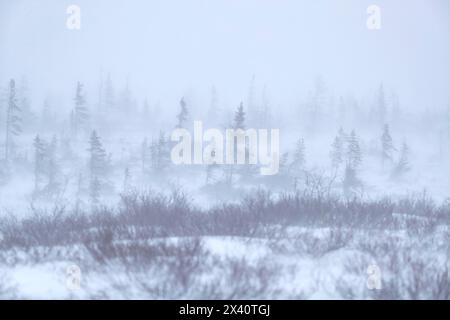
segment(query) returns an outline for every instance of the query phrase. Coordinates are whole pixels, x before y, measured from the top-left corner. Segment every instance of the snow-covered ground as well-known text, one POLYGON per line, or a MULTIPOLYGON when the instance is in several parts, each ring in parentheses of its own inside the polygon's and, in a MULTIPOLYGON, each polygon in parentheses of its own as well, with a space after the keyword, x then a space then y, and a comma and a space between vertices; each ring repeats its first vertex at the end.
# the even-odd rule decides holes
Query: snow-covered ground
MULTIPOLYGON (((52 299, 130 299, 216 299, 413 299, 450 299, 448 270, 450 266, 448 242, 450 238, 449 225, 440 225, 430 228, 420 225, 404 226, 394 230, 342 228, 330 227, 290 227, 278 229, 276 233, 259 237, 239 236, 161 237, 147 239, 134 239, 110 240, 106 243, 87 242, 63 246, 33 246, 0 251, 1 298, 52 299)), ((411 217, 397 214, 395 219, 403 221, 411 217)))
POLYGON ((69 8, 57 0, 0 1, 0 298, 117 298, 344 299, 449 299, 450 205, 450 19, 449 0, 387 1, 368 7, 359 0, 338 1, 184 0, 159 1, 81 0, 69 8), (214 129, 222 135, 229 129, 258 129, 258 144, 249 138, 244 151, 258 156, 258 164, 199 164, 211 155, 197 155, 196 164, 179 164, 174 160, 191 152, 172 152, 181 142, 171 136, 187 129, 193 151, 211 146, 203 134, 193 134, 200 121, 204 130, 214 129), (278 171, 273 175, 261 175, 261 131, 279 130, 279 140, 271 134, 269 155, 278 171))

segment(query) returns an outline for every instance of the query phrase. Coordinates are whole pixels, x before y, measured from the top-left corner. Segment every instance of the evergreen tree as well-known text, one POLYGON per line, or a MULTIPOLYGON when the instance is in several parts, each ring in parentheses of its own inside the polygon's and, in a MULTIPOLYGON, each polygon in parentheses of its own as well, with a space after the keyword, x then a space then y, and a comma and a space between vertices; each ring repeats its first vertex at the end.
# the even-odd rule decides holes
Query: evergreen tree
POLYGON ((258 120, 257 125, 261 127, 268 127, 270 123, 270 115, 271 117, 270 105, 267 86, 264 86, 263 89, 261 103, 261 107, 258 111, 258 120))
POLYGON ((151 167, 152 171, 156 172, 158 167, 158 146, 157 142, 153 137, 150 145, 149 148, 150 153, 151 167))
POLYGON ((170 158, 170 151, 169 147, 171 146, 169 144, 170 142, 168 138, 167 140, 163 132, 161 131, 159 136, 158 143, 158 166, 160 169, 164 169, 169 166, 170 158))
POLYGON ((402 147, 400 152, 400 156, 396 165, 393 170, 392 175, 393 178, 398 178, 405 174, 406 172, 410 171, 410 167, 409 158, 410 150, 406 142, 403 142, 402 147))
POLYGON ((385 162, 386 161, 393 162, 393 153, 395 150, 391 136, 389 131, 389 126, 385 123, 383 133, 381 137, 382 157, 382 161, 383 167, 385 162))
POLYGON ((344 143, 341 138, 338 134, 338 136, 336 136, 331 147, 330 157, 331 161, 332 167, 337 170, 341 165, 343 161, 344 151, 344 143))
POLYGON ((37 135, 34 140, 33 147, 34 145, 34 191, 35 195, 38 191, 39 192, 41 181, 42 181, 45 170, 46 165, 45 161, 46 155, 46 146, 45 141, 41 140, 39 136, 37 135))
MULTIPOLYGON (((279 174, 283 175, 289 172, 289 154, 288 152, 284 152, 281 156, 279 162, 279 174)), ((299 157, 299 162, 296 164, 300 164, 299 165, 304 163, 304 152, 302 155, 298 155, 299 157), (302 160, 302 156, 303 158, 303 163, 302 160)), ((300 170, 302 167, 297 168, 300 170)), ((294 155, 294 159, 296 158, 294 155)))
POLYGON ((306 162, 305 157, 305 146, 304 139, 302 138, 297 141, 294 153, 292 162, 290 166, 290 171, 296 176, 297 176, 301 173, 304 168, 306 162))
POLYGON ((82 192, 83 178, 82 173, 79 173, 77 179, 77 184, 76 199, 75 208, 75 212, 78 213, 82 204, 82 192))
POLYGON ((346 134, 344 130, 342 127, 340 127, 338 132, 338 136, 342 143, 345 144, 347 142, 348 138, 347 132, 346 134))
POLYGON ((180 111, 178 115, 177 116, 177 123, 176 128, 184 128, 185 123, 188 117, 188 111, 186 105, 186 103, 183 96, 180 101, 180 111))
POLYGON ((207 163, 206 169, 206 173, 205 184, 212 184, 218 181, 218 179, 217 174, 219 170, 219 166, 215 161, 214 163, 208 164, 207 163))
MULTIPOLYGON (((235 171, 239 171, 244 179, 250 178, 253 174, 257 166, 251 166, 251 169, 247 166, 240 168, 242 170, 235 170, 234 165, 224 166, 224 172, 226 183, 231 186, 233 184, 234 178, 233 178, 235 171)), ((243 106, 243 103, 241 102, 235 113, 232 126, 235 130, 239 129, 244 130, 245 128, 245 123, 246 117, 243 106)), ((234 138, 236 142, 234 145, 234 161, 237 161, 237 153, 238 149, 242 147, 242 140, 234 138)), ((247 141, 244 141, 245 155, 249 155, 249 151, 247 141)))
POLYGON ((76 92, 74 100, 75 102, 75 106, 73 110, 71 115, 71 119, 73 123, 73 128, 76 136, 79 133, 81 129, 85 127, 89 118, 88 111, 86 106, 86 102, 83 91, 83 85, 79 82, 77 82, 76 92))
POLYGON ((394 92, 391 94, 392 114, 392 121, 393 123, 398 125, 401 124, 402 115, 402 111, 398 95, 394 92))
POLYGON ((125 193, 129 191, 131 187, 131 174, 129 168, 130 167, 126 167, 124 171, 123 189, 123 193, 124 191, 125 193))
POLYGON ((235 129, 245 129, 245 114, 243 106, 243 103, 241 102, 235 113, 233 127, 235 129))
POLYGON ((27 79, 23 77, 17 92, 18 98, 18 103, 21 111, 21 115, 22 127, 27 130, 31 130, 34 123, 35 123, 36 117, 32 110, 31 111, 31 106, 29 96, 29 91, 27 79))
POLYGON ((42 108, 42 110, 40 122, 40 126, 44 128, 47 127, 52 126, 50 125, 54 124, 54 118, 55 118, 52 111, 52 107, 50 103, 50 101, 48 97, 47 96, 44 100, 42 108))
POLYGON ((7 106, 6 123, 6 128, 5 151, 5 160, 8 161, 9 159, 10 152, 13 146, 13 137, 18 135, 22 132, 21 123, 21 119, 20 114, 21 110, 17 102, 15 81, 11 78, 9 85, 8 102, 7 106))
POLYGON ((360 180, 357 177, 356 169, 351 166, 351 165, 347 164, 345 168, 343 183, 342 182, 344 194, 347 196, 351 196, 354 192, 354 188, 360 186, 361 184, 360 180))
POLYGON ((107 156, 105 151, 100 140, 100 138, 97 134, 95 130, 91 134, 89 142, 90 146, 88 150, 90 154, 89 167, 91 176, 104 176, 106 172, 107 162, 107 156))
POLYGON ((169 166, 170 160, 170 140, 165 137, 164 133, 161 130, 157 141, 152 141, 150 148, 152 168, 155 173, 160 174, 169 166))
MULTIPOLYGON (((210 157, 211 158, 207 158, 206 173, 206 177, 205 184, 210 184, 215 183, 219 180, 217 176, 219 171, 220 171, 220 167, 217 163, 217 159, 215 157, 217 152, 213 151, 212 150, 210 157)), ((211 142, 211 146, 215 148, 216 146, 216 142, 217 141, 213 140, 211 142)))
POLYGON ((50 193, 56 191, 59 187, 58 178, 60 170, 57 158, 57 139, 55 135, 54 135, 51 142, 47 148, 46 157, 48 162, 47 169, 48 180, 47 189, 50 193))
POLYGON ((0 123, 5 123, 6 113, 7 112, 2 112, 7 109, 8 100, 9 92, 9 86, 6 86, 4 87, 0 85, 0 123))
POLYGON ((95 205, 99 203, 100 196, 101 190, 101 184, 99 178, 95 176, 91 179, 89 187, 89 194, 92 206, 93 205, 95 205))
POLYGON ((347 116, 347 107, 344 98, 341 96, 340 96, 338 104, 338 119, 339 123, 343 124, 346 122, 347 116))
POLYGON ((143 175, 146 171, 147 165, 149 152, 149 148, 147 140, 147 138, 145 138, 142 143, 141 146, 141 168, 143 175))
POLYGON ((347 166, 351 169, 355 170, 358 168, 362 161, 362 157, 359 142, 359 140, 354 130, 353 129, 348 139, 347 152, 347 166))
POLYGON ((106 177, 108 166, 107 156, 100 139, 95 130, 91 134, 89 142, 89 146, 88 150, 90 155, 89 160, 90 187, 90 194, 92 202, 94 203, 98 201, 98 197, 100 193, 101 188, 106 184, 106 177))
POLYGON ((327 90, 325 82, 321 76, 316 78, 314 85, 314 90, 311 92, 308 104, 309 114, 310 120, 308 126, 309 132, 313 132, 317 129, 319 122, 323 115, 327 97, 327 90))
POLYGON ((119 102, 120 110, 124 112, 128 115, 132 115, 136 111, 135 108, 135 104, 133 100, 131 91, 129 87, 128 80, 119 98, 119 102))

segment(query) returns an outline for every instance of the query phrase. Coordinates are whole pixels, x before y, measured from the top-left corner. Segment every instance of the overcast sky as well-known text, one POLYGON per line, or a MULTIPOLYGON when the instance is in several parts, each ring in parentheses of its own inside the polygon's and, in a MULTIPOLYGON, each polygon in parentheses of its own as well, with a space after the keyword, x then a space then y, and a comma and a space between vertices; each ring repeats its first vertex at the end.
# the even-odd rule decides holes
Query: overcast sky
POLYGON ((4 83, 10 78, 26 74, 35 94, 73 90, 74 82, 78 79, 89 85, 96 85, 100 70, 109 71, 119 86, 128 78, 138 97, 148 96, 152 100, 173 101, 186 92, 194 91, 199 95, 205 95, 213 84, 220 93, 232 101, 246 98, 250 79, 255 73, 258 84, 267 84, 273 100, 284 103, 298 100, 311 86, 316 76, 321 75, 334 92, 364 95, 376 88, 381 81, 388 87, 397 89, 404 106, 411 108, 442 106, 450 103, 450 0, 317 0, 311 1, 289 0, 131 0, 124 1, 100 0, 75 0, 71 1, 51 0, 0 0, 0 80, 4 83), (75 3, 81 7, 81 31, 66 29, 66 7, 75 3), (367 8, 372 3, 381 7, 381 30, 368 30, 366 26, 367 8))

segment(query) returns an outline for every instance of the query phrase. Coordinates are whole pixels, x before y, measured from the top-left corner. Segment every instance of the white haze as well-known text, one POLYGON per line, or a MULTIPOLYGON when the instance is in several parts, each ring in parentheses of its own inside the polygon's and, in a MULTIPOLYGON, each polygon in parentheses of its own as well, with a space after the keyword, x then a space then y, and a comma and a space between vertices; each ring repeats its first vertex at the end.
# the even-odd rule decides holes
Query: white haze
POLYGON ((78 80, 93 86, 97 84, 101 69, 122 85, 127 77, 137 97, 161 102, 165 109, 176 110, 180 95, 189 93, 198 97, 204 96, 212 85, 216 86, 222 98, 233 105, 246 97, 249 82, 254 74, 259 83, 267 86, 271 97, 282 110, 294 107, 307 92, 317 76, 322 76, 336 94, 350 93, 360 96, 368 95, 382 82, 388 87, 396 90, 404 106, 411 110, 440 107, 449 103, 450 67, 450 3, 444 0, 375 1, 381 8, 382 30, 371 31, 366 28, 366 9, 373 1, 348 0, 338 1, 255 0, 125 1, 52 1, 0 0, 0 79, 3 83, 12 77, 18 78, 27 75, 37 102, 46 94, 65 93, 67 98, 73 95, 73 83, 78 80), (81 7, 81 30, 73 31, 66 28, 66 9, 72 3, 81 7))
MULTIPOLYGON (((0 298, 50 299, 308 299, 450 299, 450 0, 4 0, 0 0, 0 298), (175 164, 169 153, 176 143, 169 139, 175 128, 191 132, 196 120, 220 133, 230 129, 273 129, 281 139, 277 175, 261 175, 262 161, 255 165, 203 165, 200 151, 197 165, 175 164), (66 8, 74 3, 81 8, 81 30, 66 29, 66 8), (381 30, 369 30, 366 25, 368 5, 381 7, 381 30), (383 283, 380 290, 371 287, 373 276, 383 283)), ((201 148, 202 135, 192 143, 201 148)))

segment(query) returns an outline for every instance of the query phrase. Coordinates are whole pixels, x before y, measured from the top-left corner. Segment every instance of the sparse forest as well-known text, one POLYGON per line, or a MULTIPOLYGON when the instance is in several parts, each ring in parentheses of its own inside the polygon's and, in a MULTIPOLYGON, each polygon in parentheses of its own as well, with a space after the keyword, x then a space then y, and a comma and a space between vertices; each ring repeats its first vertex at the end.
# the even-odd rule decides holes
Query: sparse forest
MULTIPOLYGON (((446 141, 450 141, 450 109, 434 114, 407 114, 392 100, 386 100, 383 85, 376 91, 370 104, 364 104, 353 98, 336 98, 324 92, 323 85, 316 86, 288 117, 271 118, 270 126, 281 128, 282 142, 278 175, 260 176, 257 165, 229 165, 213 163, 202 165, 174 165, 169 156, 174 143, 170 138, 172 128, 191 129, 193 118, 208 124, 238 129, 267 127, 267 113, 277 112, 264 98, 267 87, 262 90, 260 100, 256 100, 257 87, 253 78, 249 90, 252 100, 229 106, 220 104, 218 88, 211 90, 210 106, 198 106, 181 96, 170 121, 161 121, 154 105, 144 98, 141 105, 128 84, 121 93, 116 93, 113 78, 109 75, 97 88, 86 88, 80 80, 74 86, 71 112, 63 112, 54 106, 50 97, 41 102, 30 100, 22 83, 11 79, 5 89, 1 106, 4 128, 1 193, 13 198, 11 206, 3 205, 0 221, 1 255, 4 266, 21 266, 20 252, 37 264, 59 261, 58 255, 79 265, 93 284, 98 276, 107 282, 107 287, 88 286, 76 294, 89 298, 135 297, 132 289, 111 292, 110 287, 123 286, 122 281, 131 281, 145 298, 314 298, 321 286, 327 285, 330 297, 352 298, 449 298, 448 253, 450 209, 445 190, 440 197, 435 197, 434 185, 425 183, 424 177, 438 174, 443 185, 448 185, 450 177, 446 173, 449 145, 429 144, 424 150, 421 133, 414 129, 425 115, 441 125, 426 130, 427 137, 444 133, 446 141), (294 260, 279 266, 278 255, 309 261, 320 261, 329 255, 343 260, 339 276, 330 274, 328 280, 315 280, 316 275, 308 274, 307 286, 287 288, 282 280, 299 281, 294 260), (361 282, 370 263, 378 263, 388 276, 381 291, 368 291, 361 282), (226 245, 257 248, 253 258, 221 255, 217 236, 226 245), (155 269, 162 262, 170 271, 160 274, 161 283, 146 283, 144 268, 155 269), (202 275, 211 263, 224 276, 203 284, 202 275), (424 259, 418 250, 427 250, 433 241, 442 242, 432 260, 424 259), (109 268, 124 269, 123 277, 99 276, 109 268), (391 280, 401 267, 401 282, 391 280), (389 235, 374 242, 374 238, 390 230, 389 235), (403 271, 402 259, 413 260, 403 271), (199 111, 207 108, 211 111, 203 118, 199 111), (101 92, 95 100, 87 92, 101 92), (407 232, 396 241, 394 235, 398 232, 407 232), (261 263, 269 257, 272 264, 261 263), (222 281, 236 283, 227 287, 222 281)), ((13 287, 2 288, 4 295, 14 297, 22 294, 13 287)))
POLYGON ((0 1, 0 299, 450 299, 450 23, 450 2, 446 0, 412 1, 379 0, 370 5, 359 0, 337 1, 184 0, 162 1, 81 1, 68 5, 55 0, 38 1, 0 1))

